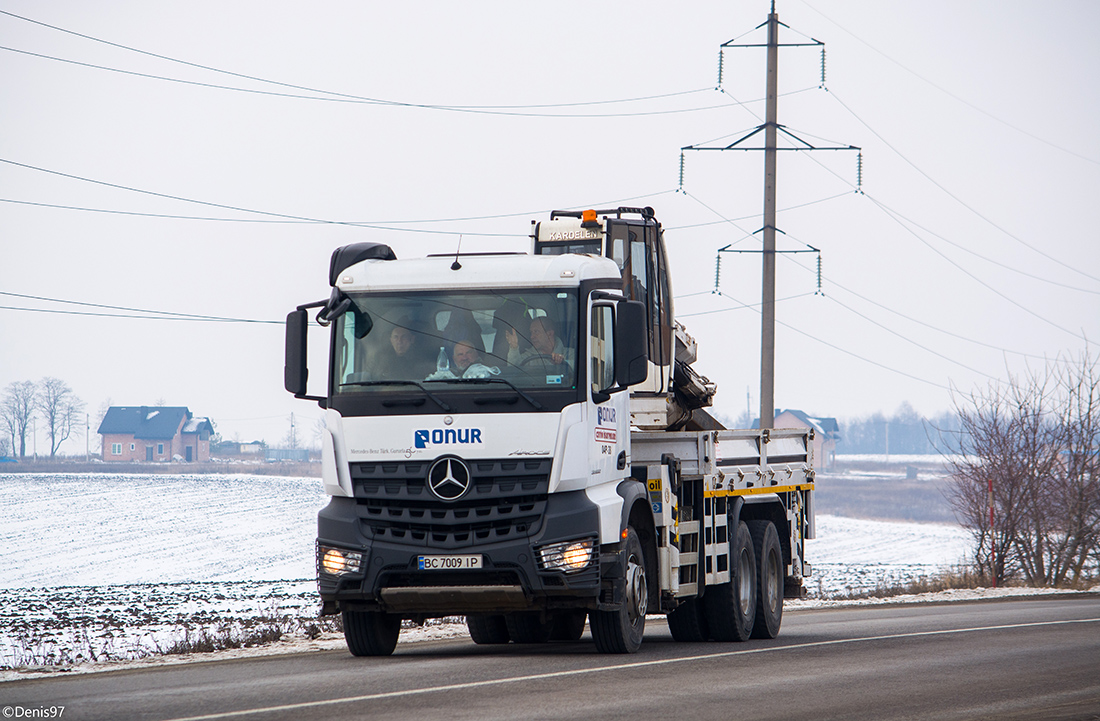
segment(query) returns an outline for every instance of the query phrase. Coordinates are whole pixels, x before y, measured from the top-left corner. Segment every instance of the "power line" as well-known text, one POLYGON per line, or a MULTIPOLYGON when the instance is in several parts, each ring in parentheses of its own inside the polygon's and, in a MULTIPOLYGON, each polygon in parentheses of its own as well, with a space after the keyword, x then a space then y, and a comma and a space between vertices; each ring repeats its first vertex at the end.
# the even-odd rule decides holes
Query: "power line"
MULTIPOLYGON (((914 380, 946 390, 950 390, 950 387, 908 373, 867 358, 851 351, 816 337, 789 324, 777 319, 777 323, 810 339, 867 363, 914 380)), ((762 312, 754 305, 745 304, 735 298, 720 291, 715 291, 716 294, 740 304, 740 308, 752 308, 758 312, 762 312)))
POLYGON ((299 216, 288 214, 245 208, 237 206, 194 199, 142 189, 76 175, 22 163, 7 159, 0 158, 1 163, 89 183, 167 199, 230 210, 294 220, 343 225, 356 225, 351 223, 299 216))
POLYGON ((148 314, 139 316, 120 316, 109 314, 81 313, 80 312, 45 309, 7 307, 4 309, 83 315, 104 315, 110 317, 152 318, 156 319, 201 321, 282 324, 281 321, 260 320, 204 315, 110 305, 16 293, 4 291, 0 291, 0 295, 25 299, 103 309, 148 314))
MULTIPOLYGON (((899 317, 951 337, 1003 353, 1039 360, 1048 361, 1047 357, 1008 349, 988 343, 983 342, 971 337, 953 332, 907 315, 865 296, 838 282, 831 277, 828 283, 868 303, 899 317)), ((794 258, 787 257, 788 260, 807 272, 814 273, 813 269, 807 267, 794 258)))
MULTIPOLYGON (((736 223, 734 219, 728 218, 686 190, 680 189, 679 192, 691 199, 723 220, 721 221, 732 226, 743 234, 742 238, 734 242, 738 243, 752 237, 753 233, 747 231, 736 223)), ((755 218, 759 214, 736 219, 737 220, 745 220, 755 218)))
POLYGON ((1089 294, 1100 295, 1100 290, 1092 290, 1073 286, 1043 277, 1018 269, 994 259, 987 257, 968 248, 964 245, 956 242, 923 226, 881 202, 872 199, 872 202, 877 202, 905 221, 929 234, 934 236, 955 247, 985 261, 1010 271, 1041 282, 1061 287, 1066 289, 1089 294))
MULTIPOLYGON (((718 215, 721 219, 716 221, 665 227, 665 231, 679 230, 725 224, 734 224, 738 221, 744 221, 759 217, 760 213, 729 219, 723 216, 714 209, 707 205, 691 194, 686 191, 680 190, 679 192, 694 200, 707 209, 718 215)), ((781 208, 778 212, 785 212, 798 209, 852 195, 850 191, 807 202, 781 208)))
MULTIPOLYGON (((994 379, 995 377, 965 364, 930 348, 878 322, 831 296, 827 296, 830 300, 854 314, 917 347, 925 351, 957 365, 972 372, 994 379)), ((789 300, 814 295, 816 293, 805 293, 782 299, 789 300)), ((687 317, 723 311, 707 311, 693 314, 681 314, 680 317, 687 317)), ((752 306, 743 305, 739 308, 721 309, 724 311, 741 309, 747 307, 758 307, 759 303, 752 306)), ((720 290, 715 292, 726 297, 720 290)), ((801 268, 803 266, 795 261, 801 268)))
MULTIPOLYGON (((304 95, 223 85, 140 72, 68 59, 0 45, 1 50, 78 66, 126 75, 213 89, 227 90, 257 95, 328 102, 373 105, 434 110, 472 114, 514 117, 581 119, 586 118, 624 118, 666 115, 725 109, 729 104, 659 110, 622 112, 618 113, 548 113, 479 109, 463 106, 446 106, 352 97, 328 97, 312 95, 304 95)), ((710 89, 702 89, 694 92, 710 91, 710 89)))
MULTIPOLYGON (((67 34, 120 49, 195 68, 248 80, 355 101, 374 104, 461 111, 506 110, 588 106, 638 102, 693 94, 712 90, 706 88, 631 98, 568 103, 521 105, 448 105, 406 102, 363 96, 293 84, 218 68, 140 49, 71 30, 6 11, 0 10, 0 14, 67 34)), ((56 58, 50 58, 67 62, 75 62, 56 58)))
POLYGON ((1012 124, 955 94, 919 74, 872 45, 832 19, 804 0, 803 4, 849 35, 862 44, 920 80, 957 101, 1009 128, 1051 147, 1091 163, 1100 165, 1099 161, 1058 145, 1046 139, 1012 124))
POLYGON ((172 321, 205 322, 278 324, 282 325, 283 321, 242 319, 226 319, 177 316, 138 315, 76 311, 8 306, 0 306, 0 310, 7 310, 67 315, 114 318, 172 321))
POLYGON ((1083 336, 1077 334, 1073 331, 1058 325, 1052 320, 1037 313, 1029 307, 1015 301, 992 286, 954 261, 923 238, 911 228, 894 216, 892 211, 877 200, 868 195, 866 197, 887 216, 915 238, 925 244, 928 248, 969 277, 972 280, 1003 298, 1026 313, 1032 315, 1050 325, 1080 340, 1089 340, 1083 336))
POLYGON ((994 376, 974 368, 930 348, 912 339, 885 325, 878 322, 845 304, 830 295, 826 298, 868 322, 925 351, 959 366, 965 369, 991 379, 996 380, 994 376))
MULTIPOLYGON (((283 224, 323 224, 340 222, 320 219, 286 219, 206 217, 94 208, 4 198, 0 198, 0 202, 66 210, 156 218, 224 222, 283 224)), ((502 219, 543 214, 549 211, 545 208, 533 211, 489 215, 448 218, 429 218, 413 220, 347 221, 340 224, 372 229, 453 235, 460 231, 443 231, 414 228, 400 228, 391 226, 451 222, 468 222, 478 220, 502 219)), ((660 196, 677 191, 671 189, 662 191, 595 203, 582 207, 600 207, 660 196)), ((461 234, 494 237, 528 237, 526 233, 484 233, 463 230, 461 234)), ((23 164, 25 168, 51 173, 56 172, 23 164)), ((68 175, 69 178, 95 183, 100 181, 68 175)), ((135 192, 150 192, 124 186, 112 186, 135 192)), ((202 202, 174 196, 167 197, 187 202, 202 202)), ((247 212, 264 212, 244 209, 238 209, 247 212)), ((566 206, 569 210, 583 206, 566 206)))
MULTIPOLYGON (((691 313, 677 313, 677 318, 695 317, 751 308, 758 311, 762 303, 748 304, 744 304, 737 300, 717 290, 706 291, 706 294, 723 296, 740 304, 736 307, 716 309, 707 311, 702 311, 691 313)), ((814 293, 810 292, 790 296, 776 300, 777 303, 814 295, 814 293)), ((689 296, 679 296, 676 298, 685 297, 691 297, 689 296)))
MULTIPOLYGON (((511 112, 518 110, 583 107, 631 103, 666 99, 711 91, 715 88, 704 88, 629 98, 561 103, 549 103, 518 105, 451 105, 409 102, 364 96, 298 85, 226 70, 144 50, 80 33, 5 11, 0 10, 1 14, 105 45, 187 66, 230 76, 331 97, 305 96, 197 82, 97 65, 6 47, 0 49, 97 69, 149 78, 213 88, 301 99, 323 100, 483 114, 528 117, 569 118, 630 117, 671 114, 719 109, 733 105, 743 106, 747 103, 764 102, 763 98, 750 101, 740 101, 720 88, 721 92, 734 101, 723 105, 645 112, 596 114, 530 113, 511 112)), ((816 89, 810 87, 781 94, 792 95, 816 89)))
MULTIPOLYGON (((1091 294, 1100 294, 1100 292, 1068 285, 1026 272, 982 255, 935 232, 930 230, 892 209, 868 195, 860 188, 852 184, 827 166, 822 163, 811 155, 809 158, 820 167, 851 187, 857 193, 866 197, 882 209, 885 209, 930 234, 970 254, 1011 271, 1034 279, 1040 281, 1068 289, 1091 294)), ((951 260, 945 255, 934 248, 923 239, 918 236, 914 233, 915 236, 942 257, 947 260, 975 280, 991 290, 992 290, 1011 302, 1016 303, 1008 298, 963 269, 960 265, 951 260)), ((1025 242, 1010 233, 983 216, 977 214, 984 220, 992 225, 997 229, 1022 243, 1029 248, 1047 257, 1057 263, 1064 265, 1064 263, 1033 248, 1025 242)), ((883 142, 922 174, 928 179, 950 195, 949 191, 947 191, 911 162, 903 156, 884 139, 883 142)), ((972 209, 956 197, 955 199, 976 214, 978 213, 972 209)), ((1070 331, 1059 327, 1059 329, 1063 330, 1076 337, 1080 337, 1070 331)), ((880 135, 868 126, 868 129, 881 139, 880 135)), ((1086 277, 1092 278, 1094 277, 1080 271, 1086 277)), ((895 222, 898 222, 895 217, 895 222)))
POLYGON ((820 339, 787 323, 777 319, 777 323, 810 339, 860 360, 883 369, 926 384, 940 388, 944 390, 952 390, 949 386, 922 378, 875 361, 836 345, 820 339))
MULTIPOLYGON (((1049 279, 1023 271, 991 258, 989 258, 949 239, 948 238, 933 231, 908 218, 900 213, 890 208, 880 201, 876 201, 868 195, 859 187, 853 185, 827 166, 822 163, 811 155, 809 158, 820 167, 851 187, 855 193, 862 195, 870 199, 875 203, 895 214, 915 226, 953 246, 983 260, 999 266, 1008 270, 1034 279, 1043 282, 1065 288, 1071 290, 1087 293, 1100 295, 1100 291, 1095 291, 1084 288, 1073 286, 1049 279)), ((994 227, 1003 232, 1007 232, 1000 228, 994 224, 994 227)), ((1053 258, 1050 259, 1060 263, 1060 262, 1053 258)), ((847 195, 847 193, 843 193, 842 195, 847 195)), ((1093 277, 1085 274, 1088 277, 1093 277)), ((958 267, 962 267, 955 264, 958 267)), ((953 261, 948 261, 953 263, 953 261)))
POLYGON ((919 167, 901 152, 859 116, 833 92, 829 92, 831 96, 847 111, 904 161, 930 182, 969 211, 993 227, 1032 251, 1064 267, 1093 280, 1100 282, 1100 278, 1089 274, 1074 266, 1064 262, 1030 244, 1001 226, 957 196, 919 167))

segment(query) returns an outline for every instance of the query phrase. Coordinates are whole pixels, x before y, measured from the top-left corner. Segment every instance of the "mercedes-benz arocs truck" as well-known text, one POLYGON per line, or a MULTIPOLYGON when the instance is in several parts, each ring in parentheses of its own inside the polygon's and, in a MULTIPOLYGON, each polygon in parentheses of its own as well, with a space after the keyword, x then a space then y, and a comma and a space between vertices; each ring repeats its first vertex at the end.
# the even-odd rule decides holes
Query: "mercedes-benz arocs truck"
POLYGON ((324 490, 332 499, 319 514, 316 553, 322 614, 341 614, 348 648, 354 655, 387 655, 394 652, 402 620, 464 615, 472 638, 481 645, 581 639, 586 619, 599 652, 634 653, 641 643, 647 615, 664 614, 676 640, 741 640, 778 634, 784 598, 799 594, 809 570, 804 541, 814 536, 812 430, 727 430, 706 411, 717 389, 693 369, 697 344, 675 320, 663 232, 650 207, 552 213, 534 226, 527 252, 399 259, 385 244, 358 243, 335 250, 329 268, 330 298, 298 307, 287 316, 285 389, 325 408, 322 460, 324 490), (307 393, 307 328, 326 325, 330 342, 324 395, 307 393))

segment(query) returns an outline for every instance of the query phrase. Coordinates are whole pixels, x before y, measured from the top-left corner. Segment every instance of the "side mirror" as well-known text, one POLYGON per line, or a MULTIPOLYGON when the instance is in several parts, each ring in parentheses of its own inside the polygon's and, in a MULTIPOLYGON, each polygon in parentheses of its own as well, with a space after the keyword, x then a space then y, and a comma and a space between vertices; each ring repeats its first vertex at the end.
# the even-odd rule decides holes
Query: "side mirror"
POLYGON ((288 314, 286 320, 286 336, 285 351, 284 384, 286 390, 298 397, 305 396, 308 376, 307 359, 307 339, 308 315, 306 310, 299 309, 288 314))
POLYGON ((617 305, 614 343, 615 347, 615 372, 617 384, 622 388, 644 382, 648 375, 648 328, 645 305, 639 301, 620 301, 617 305))

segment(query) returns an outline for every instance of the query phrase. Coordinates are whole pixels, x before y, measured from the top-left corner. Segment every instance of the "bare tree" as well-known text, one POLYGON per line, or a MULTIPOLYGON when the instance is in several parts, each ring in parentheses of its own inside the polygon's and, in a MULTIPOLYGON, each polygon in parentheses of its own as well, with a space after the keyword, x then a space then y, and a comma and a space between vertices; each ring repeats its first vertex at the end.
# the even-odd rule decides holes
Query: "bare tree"
POLYGON ((1057 584, 1080 581, 1091 557, 1095 557, 1100 543, 1100 366, 1086 351, 1076 363, 1063 365, 1056 374, 1056 381, 1064 399, 1059 416, 1059 462, 1055 467, 1050 486, 1050 502, 1054 516, 1058 521, 1057 545, 1052 547, 1048 562, 1053 582, 1057 584))
POLYGON ((79 415, 84 412, 85 403, 77 397, 70 387, 62 380, 50 377, 45 377, 39 381, 37 407, 42 414, 51 445, 50 457, 55 457, 61 443, 68 439, 74 431, 79 429, 79 415))
POLYGON ((1007 383, 990 385, 986 390, 955 398, 961 431, 950 459, 953 481, 950 498, 960 522, 972 532, 975 540, 975 562, 980 574, 999 583, 1019 575, 1029 585, 1046 586, 1078 581, 1096 556, 1100 532, 1100 373, 1086 351, 1079 362, 1057 363, 1043 373, 1011 378, 1007 383))
POLYGON ((959 443, 949 461, 953 479, 949 497, 960 521, 973 534, 975 542, 975 563, 980 575, 999 584, 1023 570, 1018 547, 1028 521, 1030 500, 1035 496, 1036 479, 1049 464, 1041 455, 1046 444, 1035 440, 1043 431, 1045 388, 1033 382, 1022 384, 1014 380, 1005 385, 991 385, 985 390, 955 398, 955 404, 961 428, 958 438, 966 443, 959 443))
POLYGON ((290 425, 287 434, 283 439, 282 443, 284 448, 293 449, 297 449, 299 446, 298 435, 296 423, 293 412, 290 416, 290 425))
MULTIPOLYGON (((96 418, 94 423, 98 434, 98 430, 102 424, 105 417, 113 405, 112 400, 109 396, 101 403, 97 412, 96 418)), ((100 436, 100 450, 101 458, 105 456, 105 450, 102 445, 103 441, 103 436, 100 436)))
POLYGON ((37 399, 37 386, 31 381, 10 382, 5 390, 3 398, 0 402, 0 416, 10 437, 13 453, 17 447, 20 458, 26 456, 26 438, 29 427, 36 411, 37 399))

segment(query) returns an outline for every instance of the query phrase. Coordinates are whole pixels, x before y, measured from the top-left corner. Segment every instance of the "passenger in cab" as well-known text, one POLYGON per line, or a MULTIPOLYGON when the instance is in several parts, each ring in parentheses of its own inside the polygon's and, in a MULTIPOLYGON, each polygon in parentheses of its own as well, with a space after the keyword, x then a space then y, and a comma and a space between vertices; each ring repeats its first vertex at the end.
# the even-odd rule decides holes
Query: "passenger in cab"
POLYGON ((411 320, 405 319, 398 323, 391 331, 388 344, 383 348, 375 365, 374 376, 376 380, 421 380, 433 371, 434 367, 426 350, 422 348, 423 342, 420 334, 414 331, 411 326, 411 320))

